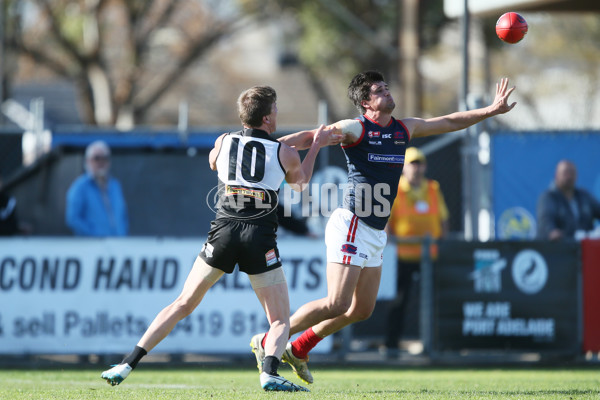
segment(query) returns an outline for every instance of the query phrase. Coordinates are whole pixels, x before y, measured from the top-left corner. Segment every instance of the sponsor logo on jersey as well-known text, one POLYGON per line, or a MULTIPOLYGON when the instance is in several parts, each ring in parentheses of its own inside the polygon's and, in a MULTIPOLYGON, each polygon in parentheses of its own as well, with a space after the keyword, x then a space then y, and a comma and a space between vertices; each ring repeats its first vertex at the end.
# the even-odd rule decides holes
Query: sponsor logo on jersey
POLYGON ((392 136, 392 134, 383 134, 382 137, 382 139, 390 139, 392 136))
POLYGON ((369 153, 368 156, 368 161, 373 162, 391 163, 402 164, 404 163, 404 155, 386 154, 379 154, 369 153))
POLYGON ((381 141, 377 141, 369 140, 368 143, 372 145, 382 145, 382 142, 381 141))
POLYGON ((272 249, 265 253, 265 257, 267 266, 271 266, 277 263, 278 262, 278 258, 277 257, 274 249, 272 249))
POLYGON ((276 192, 272 192, 269 187, 256 183, 256 187, 247 187, 236 185, 219 184, 213 187, 206 196, 206 203, 211 211, 225 215, 237 220, 246 220, 260 218, 264 217, 273 212, 277 209, 278 197, 276 192))
POLYGON ((380 131, 369 131, 368 133, 368 137, 371 138, 379 138, 381 135, 380 131))
POLYGON ((397 140, 395 140, 394 143, 396 145, 405 145, 405 141, 397 140))
POLYGON ((234 187, 227 185, 226 187, 225 196, 236 195, 241 195, 258 199, 265 201, 265 192, 261 190, 256 190, 247 188, 239 187, 234 187))
POLYGON ((397 131, 396 133, 395 131, 393 135, 394 139, 404 139, 404 136, 402 132, 401 131, 397 131))
POLYGON ((357 254, 357 247, 351 244, 343 244, 341 248, 341 251, 345 253, 352 254, 357 254))

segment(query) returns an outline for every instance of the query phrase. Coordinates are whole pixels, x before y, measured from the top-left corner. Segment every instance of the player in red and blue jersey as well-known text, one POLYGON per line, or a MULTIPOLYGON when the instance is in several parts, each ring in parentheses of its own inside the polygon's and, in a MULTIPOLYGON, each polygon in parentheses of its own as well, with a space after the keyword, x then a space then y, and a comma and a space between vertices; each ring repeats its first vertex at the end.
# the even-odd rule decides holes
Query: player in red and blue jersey
MULTIPOLYGON (((343 134, 342 145, 348 165, 348 188, 345 192, 343 207, 335 210, 329 220, 326 228, 328 296, 302 305, 291 317, 290 335, 304 331, 296 340, 288 344, 282 359, 292 366, 299 377, 310 384, 313 380, 307 365, 308 353, 319 341, 352 323, 367 319, 374 309, 382 271, 382 254, 388 238, 384 229, 390 215, 391 207, 396 195, 398 182, 403 168, 405 151, 410 139, 461 130, 490 117, 510 111, 517 103, 508 104, 508 98, 515 88, 508 88, 508 79, 504 78, 497 84, 494 101, 487 107, 427 119, 415 118, 395 119, 392 115, 395 104, 383 76, 374 70, 357 74, 352 80, 348 89, 349 97, 361 112, 361 118, 342 120, 332 125, 334 132, 343 134)), ((254 336, 251 343, 258 358, 260 354, 260 344, 264 334, 254 336)))

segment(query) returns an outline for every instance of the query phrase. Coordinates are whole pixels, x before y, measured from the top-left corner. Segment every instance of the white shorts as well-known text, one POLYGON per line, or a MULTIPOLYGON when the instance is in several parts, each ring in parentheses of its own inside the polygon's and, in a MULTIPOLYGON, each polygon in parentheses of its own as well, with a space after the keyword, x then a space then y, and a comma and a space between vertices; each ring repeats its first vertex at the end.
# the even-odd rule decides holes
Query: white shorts
POLYGON ((343 264, 358 266, 362 268, 367 267, 378 267, 382 265, 383 253, 387 240, 387 233, 383 230, 378 230, 371 227, 359 220, 359 218, 350 211, 342 208, 338 208, 332 213, 326 226, 325 235, 325 241, 327 248, 327 262, 333 262, 343 264))

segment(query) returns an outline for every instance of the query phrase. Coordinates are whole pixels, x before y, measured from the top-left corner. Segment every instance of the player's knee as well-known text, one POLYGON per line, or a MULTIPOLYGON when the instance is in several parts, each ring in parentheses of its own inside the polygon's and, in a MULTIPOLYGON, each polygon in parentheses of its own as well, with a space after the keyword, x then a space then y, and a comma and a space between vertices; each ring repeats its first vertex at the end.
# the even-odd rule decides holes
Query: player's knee
POLYGON ((373 310, 371 309, 356 309, 351 313, 352 317, 353 320, 358 321, 362 321, 366 320, 371 317, 373 310))
POLYGON ((374 307, 368 307, 363 305, 358 307, 353 308, 349 311, 348 316, 352 321, 353 322, 357 322, 367 320, 371 316, 374 309, 374 307))
POLYGON ((172 311, 181 319, 182 319, 188 316, 193 312, 196 307, 196 305, 190 302, 183 299, 178 299, 173 303, 171 305, 172 311))
POLYGON ((289 331, 290 327, 290 323, 289 319, 285 319, 281 318, 283 319, 277 319, 273 320, 270 324, 270 329, 282 330, 286 330, 289 331))
POLYGON ((350 307, 352 303, 351 301, 347 301, 342 299, 338 299, 329 305, 330 317, 331 318, 341 315, 347 312, 350 307))

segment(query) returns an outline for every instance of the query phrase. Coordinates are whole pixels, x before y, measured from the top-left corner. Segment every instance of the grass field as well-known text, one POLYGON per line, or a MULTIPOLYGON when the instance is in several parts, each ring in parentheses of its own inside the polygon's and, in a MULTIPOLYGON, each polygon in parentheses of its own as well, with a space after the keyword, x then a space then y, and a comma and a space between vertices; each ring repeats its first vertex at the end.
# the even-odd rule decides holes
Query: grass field
MULTIPOLYGON (((311 393, 266 393, 260 388, 257 370, 248 368, 240 369, 203 367, 179 369, 149 369, 142 365, 119 386, 112 387, 100 379, 101 370, 0 370, 0 400, 32 399, 113 399, 136 400, 161 399, 167 400, 184 399, 228 399, 243 400, 250 399, 309 398, 320 399, 496 399, 600 399, 600 368, 556 369, 494 369, 490 368, 480 369, 383 368, 355 367, 342 368, 314 367, 315 384, 310 385, 311 393)), ((295 382, 300 383, 288 368, 282 367, 280 373, 295 382)))

